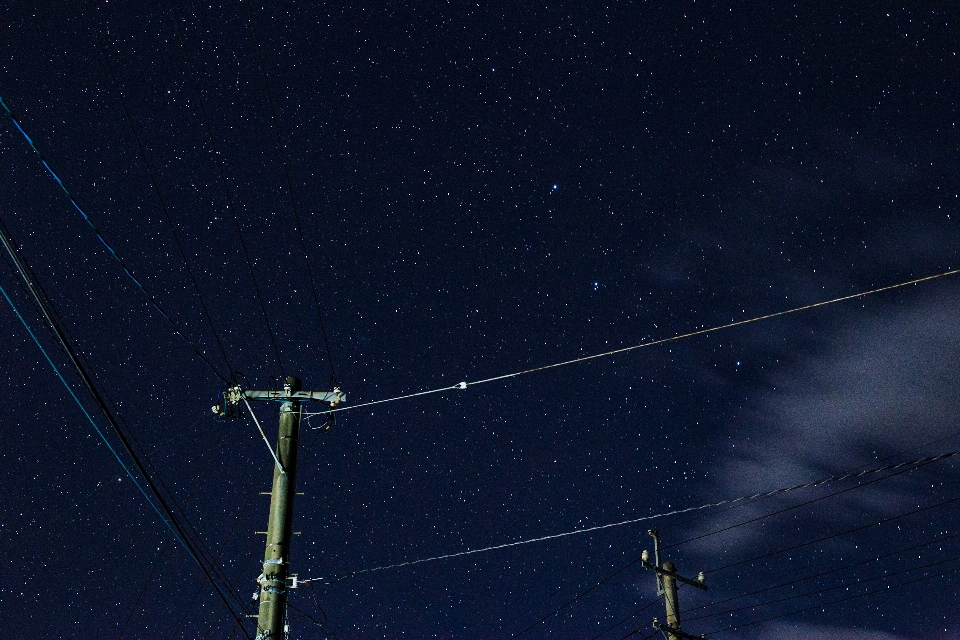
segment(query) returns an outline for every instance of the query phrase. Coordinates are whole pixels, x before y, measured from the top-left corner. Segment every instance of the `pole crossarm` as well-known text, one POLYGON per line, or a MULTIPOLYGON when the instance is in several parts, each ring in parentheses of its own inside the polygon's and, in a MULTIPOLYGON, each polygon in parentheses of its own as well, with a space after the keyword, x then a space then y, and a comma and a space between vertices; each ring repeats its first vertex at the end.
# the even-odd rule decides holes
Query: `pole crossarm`
POLYGON ((666 624, 660 623, 657 619, 653 619, 653 628, 676 637, 691 640, 704 640, 707 635, 695 635, 687 633, 679 629, 666 624))
POLYGON ((313 401, 321 402, 331 408, 335 408, 341 403, 346 401, 346 394, 338 387, 334 387, 333 391, 306 391, 293 389, 288 384, 281 390, 246 390, 238 386, 230 387, 223 392, 221 403, 212 407, 212 411, 221 418, 239 417, 241 405, 248 401, 264 401, 286 403, 294 402, 313 401))
MULTIPOLYGON (((709 587, 704 583, 705 578, 702 572, 697 579, 691 579, 680 575, 676 572, 667 570, 662 567, 649 563, 645 557, 641 559, 641 563, 644 568, 654 571, 660 575, 672 577, 679 581, 690 585, 702 590, 707 591, 709 587)), ((644 551, 644 557, 648 553, 644 551)))
POLYGON ((346 396, 340 389, 335 387, 332 392, 318 391, 301 391, 291 392, 270 390, 272 391, 266 391, 244 390, 239 393, 246 399, 253 401, 259 400, 264 401, 270 401, 285 402, 293 400, 306 401, 318 401, 333 407, 346 400, 346 396))

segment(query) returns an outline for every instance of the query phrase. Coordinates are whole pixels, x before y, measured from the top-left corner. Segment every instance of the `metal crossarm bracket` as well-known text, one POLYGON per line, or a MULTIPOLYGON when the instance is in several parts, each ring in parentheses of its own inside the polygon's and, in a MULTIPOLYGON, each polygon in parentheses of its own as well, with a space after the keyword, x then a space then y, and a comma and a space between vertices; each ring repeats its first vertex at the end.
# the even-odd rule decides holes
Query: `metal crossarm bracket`
POLYGON ((659 566, 647 562, 648 554, 645 550, 641 559, 641 563, 644 568, 654 571, 660 575, 670 576, 681 582, 688 584, 702 590, 707 591, 708 587, 705 583, 705 575, 701 572, 696 580, 684 577, 675 572, 669 571, 659 566))
POLYGON ((240 412, 240 405, 245 401, 266 401, 286 403, 296 401, 315 401, 323 403, 332 408, 346 401, 346 394, 337 386, 331 392, 323 391, 293 391, 288 385, 281 390, 260 391, 256 390, 245 390, 238 386, 228 388, 223 392, 221 403, 212 407, 212 411, 221 418, 238 417, 240 412))

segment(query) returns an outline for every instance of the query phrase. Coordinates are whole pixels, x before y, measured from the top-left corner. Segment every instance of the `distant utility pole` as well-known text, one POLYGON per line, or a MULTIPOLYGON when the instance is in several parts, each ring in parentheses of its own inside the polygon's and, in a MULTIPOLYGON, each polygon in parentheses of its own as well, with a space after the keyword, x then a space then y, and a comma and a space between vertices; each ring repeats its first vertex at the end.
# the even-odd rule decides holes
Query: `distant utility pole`
POLYGON ((287 589, 296 586, 296 575, 292 576, 293 583, 288 585, 293 511, 297 465, 297 451, 302 401, 318 401, 334 407, 347 398, 336 386, 332 392, 302 391, 300 379, 287 377, 282 391, 254 391, 233 387, 224 392, 222 404, 212 408, 222 417, 239 417, 241 403, 249 405, 249 401, 271 401, 280 403, 279 431, 274 457, 275 464, 263 568, 255 598, 259 599, 259 611, 257 617, 257 640, 278 640, 285 637, 285 616, 287 589))
POLYGON ((662 624, 655 618, 653 622, 653 627, 661 632, 665 632, 670 640, 686 639, 691 640, 704 640, 705 635, 698 636, 686 633, 681 630, 677 582, 679 581, 705 591, 708 589, 703 572, 700 572, 696 580, 690 579, 679 575, 673 562, 660 563, 659 544, 659 531, 649 529, 648 534, 654 538, 654 546, 655 560, 654 564, 649 563, 649 554, 645 549, 642 553, 641 562, 644 567, 657 573, 657 595, 665 598, 667 624, 662 624))

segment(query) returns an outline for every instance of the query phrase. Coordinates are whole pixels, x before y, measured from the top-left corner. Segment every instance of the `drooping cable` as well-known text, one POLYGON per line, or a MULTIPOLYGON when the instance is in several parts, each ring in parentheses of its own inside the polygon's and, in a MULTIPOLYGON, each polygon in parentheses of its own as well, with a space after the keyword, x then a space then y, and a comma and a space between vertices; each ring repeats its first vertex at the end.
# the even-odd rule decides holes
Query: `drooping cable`
POLYGON ((795 545, 724 565, 711 569, 704 573, 714 573, 769 557, 826 541, 906 517, 938 508, 960 501, 960 497, 956 497, 890 517, 875 521, 850 529, 795 545))
MULTIPOLYGON (((54 317, 52 305, 33 278, 28 266, 19 254, 5 226, 0 221, 0 240, 31 294, 34 302, 41 311, 63 350, 100 411, 111 427, 154 496, 155 504, 107 440, 31 330, 9 296, 3 290, 3 295, 14 310, 49 363, 74 400, 141 492, 147 501, 208 578, 234 620, 241 621, 224 589, 214 578, 170 506, 134 449, 130 440, 127 436, 80 359, 78 353, 54 317)), ((249 637, 244 628, 244 634, 249 637)))
POLYGON ((150 294, 124 261, 108 242, 56 173, 30 137, 22 127, 5 101, 0 96, 0 104, 9 118, 36 154, 47 171, 55 180, 72 205, 79 213, 111 256, 115 259, 127 276, 141 292, 158 313, 165 319, 175 332, 211 370, 222 382, 230 383, 203 353, 195 343, 188 338, 170 316, 158 303, 154 296, 150 294))
POLYGON ((845 488, 838 491, 752 518, 710 531, 676 543, 662 546, 661 550, 677 547, 698 540, 715 535, 771 517, 824 500, 886 480, 933 463, 948 459, 960 454, 960 450, 925 458, 918 461, 914 464, 900 464, 892 466, 895 472, 845 488))
POLYGON ((648 609, 656 603, 660 602, 660 598, 657 598, 640 609, 634 612, 625 618, 622 619, 617 623, 598 634, 594 636, 591 640, 597 640, 611 631, 622 625, 626 622, 648 609))
POLYGON ((732 328, 846 301, 860 298, 960 273, 960 269, 955 269, 928 276, 806 305, 689 332, 590 355, 469 382, 465 381, 449 386, 402 395, 389 398, 330 409, 328 412, 338 412, 350 410, 454 390, 464 390, 472 386, 513 378, 533 373, 611 356, 732 328))
MULTIPOLYGON (((162 541, 147 578, 142 585, 134 602, 118 634, 118 640, 122 638, 137 609, 142 598, 151 582, 156 569, 166 549, 166 545, 172 536, 168 533, 167 537, 162 541)), ((213 447, 208 448, 208 451, 200 465, 200 469, 190 484, 191 489, 184 501, 185 506, 189 503, 196 489, 200 487, 199 483, 213 457, 214 448, 218 445, 225 431, 226 423, 217 431, 213 447)), ((195 427, 209 414, 205 414, 191 426, 195 427)), ((151 454, 147 454, 148 459, 151 454)))
POLYGON ((322 308, 316 283, 311 266, 302 228, 299 208, 293 189, 286 152, 282 141, 271 90, 262 55, 260 41, 250 5, 246 2, 241 2, 246 9, 248 22, 253 35, 256 53, 267 99, 272 127, 274 132, 285 178, 287 191, 291 204, 294 220, 294 226, 298 236, 302 255, 306 268, 312 292, 319 324, 334 385, 336 385, 337 378, 329 342, 322 315, 322 308))
POLYGON ((154 169, 149 161, 142 141, 125 100, 101 35, 93 21, 92 12, 89 1, 85 5, 89 26, 95 37, 96 42, 112 85, 134 138, 142 160, 147 170, 153 190, 157 197, 165 220, 169 228, 193 286, 203 312, 212 331, 222 357, 227 366, 228 370, 233 371, 223 343, 214 323, 210 312, 202 296, 199 285, 174 224, 165 200, 162 195, 154 169))
POLYGON ((187 73, 197 97, 197 102, 215 163, 227 202, 227 207, 234 221, 240 244, 254 288, 264 321, 267 327, 272 347, 281 371, 285 375, 283 362, 273 328, 268 315, 264 299, 253 266, 240 222, 238 210, 235 205, 232 191, 227 180, 220 151, 217 146, 202 94, 186 49, 186 44, 180 26, 180 20, 172 0, 169 4, 173 18, 175 35, 180 43, 180 48, 184 62, 187 68, 187 73))
MULTIPOLYGON (((334 578, 310 578, 301 582, 313 580, 322 582, 374 572, 481 553, 598 531, 621 526, 728 505, 737 505, 802 489, 831 484, 845 480, 890 471, 897 471, 878 480, 959 455, 959 450, 913 460, 864 470, 850 471, 813 481, 792 486, 691 507, 653 514, 607 524, 587 527, 559 533, 479 548, 364 569, 339 575, 334 578)), ((870 483, 862 483, 837 493, 815 499, 815 501, 863 486, 870 483)), ((693 540, 686 541, 668 546, 677 546, 693 540)), ((805 501, 799 507, 810 503, 805 501)), ((779 511, 765 517, 783 512, 779 511)))
MULTIPOLYGON (((909 466, 882 477, 859 484, 828 495, 819 497, 781 510, 728 527, 701 535, 679 543, 663 546, 661 550, 677 546, 746 524, 752 523, 764 518, 775 515, 831 497, 887 479, 894 477, 906 472, 946 458, 941 456, 933 456, 928 459, 924 459, 923 464, 916 466, 909 466)), ((579 593, 556 609, 542 618, 536 623, 516 635, 511 636, 511 640, 525 633, 575 602, 585 595, 643 559, 641 555, 621 567, 584 591, 579 593)), ((949 503, 960 501, 959 497, 934 506, 942 506, 949 503)), ((874 526, 874 522, 867 526, 874 526)), ((954 456, 960 452, 954 452, 954 456)))
MULTIPOLYGON (((854 563, 844 565, 825 571, 769 586, 753 591, 711 602, 684 610, 683 614, 712 607, 726 603, 790 586, 803 582, 816 579, 842 571, 848 570, 929 546, 936 543, 960 537, 960 533, 936 537, 920 544, 901 549, 854 563)), ((844 535, 848 531, 837 535, 844 535)), ((856 531, 862 529, 858 527, 856 531)))
POLYGON ((911 567, 869 578, 859 579, 824 588, 823 587, 803 593, 786 596, 716 612, 685 618, 686 621, 691 621, 711 618, 723 615, 729 615, 734 613, 803 598, 840 589, 849 589, 860 585, 887 579, 908 573, 932 568, 960 560, 960 555, 950 558, 944 559, 918 566, 911 567))
POLYGON ((865 597, 879 593, 888 593, 893 590, 912 584, 958 572, 960 568, 948 570, 937 574, 925 576, 893 585, 888 585, 872 590, 828 602, 822 603, 785 613, 743 623, 731 625, 723 628, 714 629, 705 635, 711 635, 729 631, 802 613, 865 597))

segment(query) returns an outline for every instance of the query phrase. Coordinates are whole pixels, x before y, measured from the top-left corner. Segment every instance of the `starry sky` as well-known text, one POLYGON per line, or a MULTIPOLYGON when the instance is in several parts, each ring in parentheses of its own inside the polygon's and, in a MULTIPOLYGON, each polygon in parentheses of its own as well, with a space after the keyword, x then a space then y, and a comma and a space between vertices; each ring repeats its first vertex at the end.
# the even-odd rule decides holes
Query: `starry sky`
MULTIPOLYGON (((960 162, 957 121, 960 11, 890 3, 645 3, 463 4, 98 3, 6 3, 0 10, 0 95, 103 238, 209 364, 181 339, 99 240, 6 114, 0 126, 0 218, 51 301, 58 318, 152 476, 238 595, 234 611, 251 613, 266 525, 271 458, 250 417, 217 422, 210 410, 229 378, 258 390, 296 374, 310 390, 329 390, 333 373, 351 405, 474 381, 795 308, 960 268, 960 162)), ((710 592, 681 588, 684 631, 720 638, 905 640, 960 637, 955 571, 960 570, 957 459, 831 483, 769 498, 411 566, 365 570, 653 515, 959 449, 960 274, 872 295, 529 375, 304 420, 291 571, 316 582, 290 592, 290 638, 599 638, 650 637, 652 617, 664 618, 653 575, 635 563, 655 526, 681 574, 705 572, 710 592)), ((0 307, 0 617, 10 638, 240 638, 245 636, 206 579, 98 436, 5 300, 0 307)), ((7 261, 0 268, 0 284, 125 464, 131 464, 7 261)), ((276 437, 276 406, 254 406, 268 436, 276 437)))

